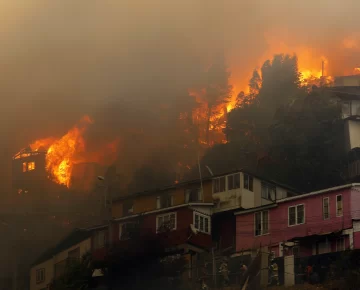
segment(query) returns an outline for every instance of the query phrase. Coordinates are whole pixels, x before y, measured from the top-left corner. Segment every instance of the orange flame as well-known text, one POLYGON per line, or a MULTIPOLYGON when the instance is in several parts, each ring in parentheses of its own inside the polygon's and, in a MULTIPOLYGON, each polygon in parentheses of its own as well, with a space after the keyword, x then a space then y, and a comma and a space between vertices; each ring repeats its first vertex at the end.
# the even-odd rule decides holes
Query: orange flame
POLYGON ((119 139, 116 139, 112 142, 103 146, 99 152, 92 152, 89 155, 86 151, 85 141, 83 136, 88 128, 93 122, 89 116, 84 116, 78 123, 63 136, 59 139, 51 137, 37 140, 30 145, 31 150, 36 151, 43 150, 47 152, 46 157, 46 169, 49 174, 49 178, 55 182, 66 186, 69 188, 71 184, 72 171, 75 164, 82 162, 94 162, 102 164, 115 162, 119 139))
POLYGON ((85 151, 85 143, 83 138, 83 134, 87 128, 89 124, 92 124, 92 121, 88 116, 84 116, 81 120, 78 126, 73 127, 69 132, 60 139, 54 142, 49 148, 47 152, 46 161, 46 168, 50 174, 50 178, 56 182, 60 184, 64 184, 68 187, 70 186, 72 169, 74 164, 74 155, 85 151))

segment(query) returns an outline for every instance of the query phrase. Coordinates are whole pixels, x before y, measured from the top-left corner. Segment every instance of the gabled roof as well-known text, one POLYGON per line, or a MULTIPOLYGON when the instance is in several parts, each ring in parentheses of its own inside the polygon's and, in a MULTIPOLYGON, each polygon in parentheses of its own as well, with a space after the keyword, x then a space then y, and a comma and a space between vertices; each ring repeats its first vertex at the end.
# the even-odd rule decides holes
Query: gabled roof
POLYGON ((62 240, 54 247, 49 249, 42 254, 33 264, 32 266, 34 266, 44 262, 50 259, 57 254, 63 251, 68 249, 73 246, 87 239, 91 236, 92 231, 85 229, 75 229, 62 240))

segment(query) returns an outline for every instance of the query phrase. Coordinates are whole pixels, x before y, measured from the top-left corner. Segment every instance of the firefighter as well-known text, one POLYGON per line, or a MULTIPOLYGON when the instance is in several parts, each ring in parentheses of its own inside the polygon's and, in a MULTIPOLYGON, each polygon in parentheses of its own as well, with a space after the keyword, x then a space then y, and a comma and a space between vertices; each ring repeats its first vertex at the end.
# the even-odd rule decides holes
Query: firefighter
POLYGON ((270 285, 276 284, 274 285, 279 285, 278 274, 278 266, 274 259, 273 261, 272 259, 269 269, 270 271, 270 285))
POLYGON ((224 257, 223 261, 220 266, 219 271, 221 274, 223 278, 223 280, 224 286, 228 286, 230 281, 229 280, 229 273, 227 259, 225 258, 224 257))

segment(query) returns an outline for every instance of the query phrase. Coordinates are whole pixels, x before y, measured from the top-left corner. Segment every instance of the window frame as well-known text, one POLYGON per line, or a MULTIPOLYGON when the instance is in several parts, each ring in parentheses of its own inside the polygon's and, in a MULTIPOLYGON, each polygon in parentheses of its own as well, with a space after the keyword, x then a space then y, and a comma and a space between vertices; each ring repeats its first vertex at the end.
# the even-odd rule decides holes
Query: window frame
POLYGON ((94 242, 93 246, 94 250, 96 250, 100 249, 105 248, 107 241, 107 230, 105 229, 97 231, 96 231, 94 235, 94 242), (104 234, 103 245, 99 245, 100 238, 99 237, 101 232, 105 233, 104 234))
POLYGON ((156 215, 156 233, 162 233, 159 230, 159 225, 158 220, 160 217, 171 216, 173 213, 175 216, 174 228, 169 231, 173 231, 177 230, 177 212, 167 212, 169 213, 159 214, 161 215, 156 215))
POLYGON ((288 207, 288 227, 296 226, 305 224, 306 222, 306 212, 305 205, 303 202, 302 204, 298 204, 291 206, 288 207), (298 223, 298 210, 296 209, 300 206, 303 206, 303 217, 304 215, 303 221, 302 223, 298 223), (291 225, 290 224, 290 208, 295 208, 295 224, 291 225))
POLYGON ((187 188, 189 189, 185 189, 185 202, 188 203, 199 202, 203 202, 203 196, 201 188, 187 188), (190 197, 193 190, 194 191, 197 190, 198 197, 196 201, 190 201, 190 197))
POLYGON ((231 190, 240 189, 241 187, 241 178, 240 173, 233 173, 235 174, 230 174, 226 176, 226 188, 227 190, 231 190), (237 188, 236 185, 236 175, 238 178, 239 185, 237 188), (229 180, 230 176, 232 179, 232 188, 230 188, 230 184, 229 180))
POLYGON ((341 237, 337 239, 336 240, 335 244, 336 248, 336 252, 344 251, 346 250, 345 241, 345 237, 341 237), (342 249, 338 249, 338 242, 341 241, 342 243, 342 249))
POLYGON ((126 238, 122 238, 123 228, 124 225, 129 224, 134 224, 134 226, 138 225, 138 222, 134 221, 127 221, 129 222, 125 222, 119 223, 119 237, 118 237, 120 241, 123 241, 131 239, 131 237, 130 236, 126 238))
POLYGON ((226 192, 227 190, 227 180, 226 176, 219 176, 221 177, 214 178, 212 183, 213 185, 213 193, 219 193, 226 192), (221 190, 221 179, 224 179, 224 186, 223 190, 221 190), (214 185, 218 182, 218 186, 214 185), (216 189, 216 188, 218 188, 217 192, 216 189))
POLYGON ((344 210, 343 209, 343 198, 342 194, 338 194, 340 195, 336 195, 335 210, 336 208, 336 217, 342 217, 343 215, 344 210), (342 197, 341 198, 341 214, 338 214, 338 196, 342 197))
POLYGON ((193 224, 196 229, 200 232, 202 233, 211 235, 211 216, 195 211, 193 213, 193 224), (205 220, 204 221, 204 230, 200 230, 200 224, 199 227, 196 227, 195 219, 197 215, 198 217, 199 215, 199 225, 200 223, 200 218, 203 217, 205 219, 208 219, 208 232, 205 231, 205 220))
POLYGON ((353 116, 352 111, 352 101, 342 101, 341 108, 342 117, 345 118, 345 119, 350 117, 353 116), (347 109, 349 109, 348 113, 349 113, 348 115, 344 114, 344 105, 347 104, 348 104, 349 108, 347 109))
POLYGON ((270 224, 269 217, 270 215, 269 210, 265 210, 263 211, 255 212, 254 215, 254 236, 257 237, 267 235, 271 234, 270 233, 270 224), (260 214, 260 218, 261 232, 260 234, 256 234, 256 224, 257 226, 256 219, 256 215, 259 214, 260 214), (263 227, 264 223, 264 212, 267 212, 267 231, 266 233, 262 232, 264 231, 263 227))
POLYGON ((34 161, 29 161, 31 162, 27 162, 27 171, 32 171, 36 169, 36 165, 34 161))
POLYGON ((277 200, 276 195, 277 194, 276 189, 276 185, 274 185, 270 183, 263 181, 261 183, 261 198, 271 201, 276 201, 277 200), (270 191, 273 190, 274 190, 274 200, 271 197, 271 195, 269 199, 270 191), (267 197, 264 197, 263 194, 263 189, 265 189, 266 187, 266 193, 267 197))
POLYGON ((174 206, 174 198, 173 194, 167 193, 166 194, 158 195, 156 198, 156 209, 163 209, 168 208, 174 206), (170 199, 169 200, 170 205, 163 206, 164 201, 162 200, 166 198, 166 199, 170 199))
POLYGON ((323 220, 327 220, 330 219, 330 198, 328 197, 323 197, 322 202, 323 218, 323 220), (327 200, 327 217, 325 217, 325 200, 327 200))
POLYGON ((39 284, 44 282, 45 280, 45 268, 40 268, 36 270, 36 284, 39 284))
POLYGON ((22 170, 23 174, 25 172, 27 172, 27 162, 23 162, 22 165, 22 170))
POLYGON ((134 200, 130 199, 129 200, 125 200, 122 204, 123 217, 124 216, 128 216, 133 214, 134 208, 134 202, 135 204, 134 200), (129 206, 130 205, 132 206, 129 206))
POLYGON ((243 173, 243 188, 252 192, 254 192, 254 184, 253 186, 254 181, 254 177, 249 174, 245 173, 243 173), (246 188, 246 182, 248 186, 246 188), (246 179, 247 181, 247 182, 245 181, 246 179), (251 183, 251 187, 250 185, 251 183))

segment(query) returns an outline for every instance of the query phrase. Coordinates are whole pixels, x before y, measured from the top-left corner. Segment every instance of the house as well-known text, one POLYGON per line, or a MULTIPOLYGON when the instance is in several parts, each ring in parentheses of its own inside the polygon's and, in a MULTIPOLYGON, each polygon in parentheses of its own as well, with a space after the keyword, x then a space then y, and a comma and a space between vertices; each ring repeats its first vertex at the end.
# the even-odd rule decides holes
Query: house
POLYGON ((236 218, 236 252, 246 252, 265 247, 276 257, 293 255, 308 256, 351 249, 360 248, 360 225, 359 221, 360 215, 360 184, 350 184, 277 200, 277 204, 270 204, 247 210, 235 212, 236 218))
MULTIPOLYGON (((142 192, 125 196, 113 201, 112 208, 112 240, 108 243, 117 248, 127 248, 132 245, 131 238, 135 228, 143 236, 154 236, 166 250, 172 252, 177 251, 198 253, 209 250, 217 244, 219 248, 227 248, 235 246, 235 217, 232 211, 247 209, 262 205, 273 204, 277 199, 295 195, 296 191, 287 187, 279 185, 272 181, 263 179, 243 170, 238 170, 227 173, 181 183, 157 190, 142 192)), ((104 225, 93 232, 93 256, 101 261, 107 254, 106 246, 109 234, 104 225)))
POLYGON ((235 249, 236 219, 234 215, 234 211, 240 211, 267 205, 271 205, 284 198, 294 196, 300 194, 297 190, 271 180, 266 179, 246 170, 240 170, 212 177, 212 190, 214 203, 213 216, 213 233, 214 239, 217 243, 219 249, 225 250, 227 249, 232 253, 235 249))
POLYGON ((44 253, 32 266, 30 270, 30 290, 40 290, 47 289, 53 280, 61 276, 64 272, 69 261, 73 259, 79 260, 83 255, 91 250, 91 231, 83 229, 77 229, 73 231, 61 241, 53 248, 44 253))
POLYGON ((334 86, 328 89, 337 97, 341 100, 342 110, 342 118, 344 122, 345 141, 344 143, 345 147, 344 149, 348 156, 348 166, 346 174, 345 174, 350 182, 357 182, 360 176, 360 110, 360 75, 353 75, 347 76, 336 77, 334 81, 334 86))
POLYGON ((105 226, 94 230, 92 241, 93 256, 97 259, 105 258, 107 252, 106 245, 110 243, 112 248, 129 248, 133 245, 134 231, 140 236, 155 239, 162 245, 166 251, 173 252, 201 252, 205 250, 209 250, 212 246, 211 229, 211 215, 213 205, 211 191, 211 183, 202 183, 203 189, 201 191, 201 182, 196 180, 181 184, 167 187, 157 190, 139 193, 125 196, 113 201, 112 206, 112 238, 110 242, 108 239, 109 235, 108 230, 105 226))

